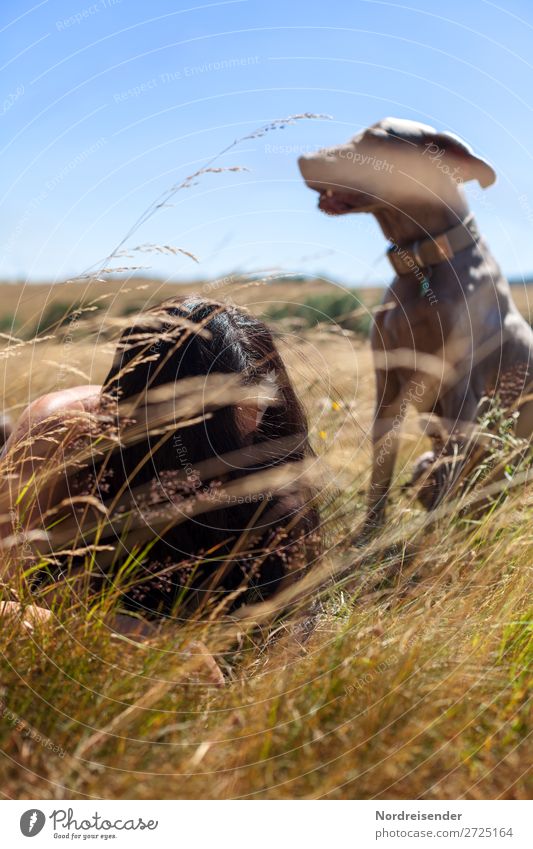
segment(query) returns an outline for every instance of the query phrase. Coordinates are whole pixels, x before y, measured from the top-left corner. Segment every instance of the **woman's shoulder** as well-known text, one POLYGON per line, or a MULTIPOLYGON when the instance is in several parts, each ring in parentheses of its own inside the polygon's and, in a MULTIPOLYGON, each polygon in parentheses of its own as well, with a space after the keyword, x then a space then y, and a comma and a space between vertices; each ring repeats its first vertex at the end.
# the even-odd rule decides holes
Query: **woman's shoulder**
POLYGON ((64 410, 92 411, 99 405, 101 390, 101 385, 81 385, 48 393, 38 398, 30 404, 27 410, 42 418, 64 410))
POLYGON ((81 385, 44 394, 30 403, 21 415, 4 447, 3 453, 7 452, 9 448, 25 437, 31 429, 53 420, 57 417, 69 412, 96 412, 99 406, 100 401, 101 385, 81 385))
POLYGON ((31 424, 36 424, 58 413, 69 411, 92 411, 96 409, 99 403, 101 390, 101 386, 95 385, 81 385, 44 394, 30 403, 21 417, 31 419, 31 424))

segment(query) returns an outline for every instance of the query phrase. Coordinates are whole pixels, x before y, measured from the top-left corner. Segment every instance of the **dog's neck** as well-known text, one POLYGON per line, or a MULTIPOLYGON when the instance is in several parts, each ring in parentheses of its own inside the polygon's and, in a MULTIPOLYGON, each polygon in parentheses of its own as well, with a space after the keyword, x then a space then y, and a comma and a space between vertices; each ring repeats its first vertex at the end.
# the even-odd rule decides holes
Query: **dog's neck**
POLYGON ((373 212, 386 238, 393 244, 399 247, 405 247, 418 240, 425 239, 429 236, 437 236, 455 226, 465 219, 469 212, 468 206, 465 200, 461 198, 452 206, 447 206, 443 204, 403 206, 401 210, 391 206, 383 206, 373 212))

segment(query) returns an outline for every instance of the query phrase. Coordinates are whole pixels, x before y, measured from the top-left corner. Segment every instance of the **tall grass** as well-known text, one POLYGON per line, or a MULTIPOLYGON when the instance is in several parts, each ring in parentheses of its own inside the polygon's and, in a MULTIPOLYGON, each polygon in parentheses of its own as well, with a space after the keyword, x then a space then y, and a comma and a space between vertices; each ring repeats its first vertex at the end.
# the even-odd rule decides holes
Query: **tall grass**
MULTIPOLYGON (((396 487, 389 514, 389 524, 378 545, 361 552, 345 544, 361 521, 369 464, 369 448, 360 438, 371 417, 372 379, 368 354, 349 339, 312 329, 281 346, 311 417, 314 446, 335 473, 326 512, 328 548, 322 567, 330 577, 310 586, 279 622, 261 610, 231 626, 212 620, 168 622, 150 641, 141 643, 115 633, 106 622, 106 601, 90 609, 81 590, 57 600, 51 620, 23 625, 17 618, 4 617, 1 632, 3 791, 8 797, 261 798, 468 798, 525 797, 531 752, 527 721, 530 704, 531 625, 530 604, 533 496, 524 485, 511 490, 506 500, 472 521, 453 512, 424 527, 424 514, 396 487), (227 680, 223 688, 212 686, 193 644, 200 638, 214 654, 227 680), (328 375, 317 369, 326 360, 330 364, 328 375)), ((400 464, 400 479, 424 444, 413 428, 407 427, 400 464)), ((70 347, 71 366, 85 362, 94 345, 87 338, 70 347)), ((23 583, 11 580, 2 597, 29 602, 31 598, 23 583)), ((23 376, 32 362, 31 345, 18 349, 17 368, 23 376)), ((27 390, 10 367, 6 372, 12 397, 27 390)), ((61 345, 51 340, 43 345, 47 360, 61 360, 61 345)), ((95 354, 92 381, 104 372, 109 352, 95 354)), ((32 374, 47 389, 46 373, 32 374)))
MULTIPOLYGON (((516 447, 499 417, 490 456, 484 455, 484 470, 429 518, 402 486, 416 457, 428 446, 410 416, 405 428, 387 525, 378 539, 358 548, 350 543, 362 520, 370 466, 369 432, 373 405, 373 367, 362 329, 343 323, 361 304, 316 302, 316 289, 298 284, 291 296, 322 315, 293 332, 275 312, 276 293, 268 283, 224 285, 223 296, 269 316, 298 392, 306 403, 317 459, 311 472, 322 488, 325 552, 308 576, 280 600, 247 608, 231 621, 212 615, 166 621, 146 641, 120 634, 108 619, 118 596, 116 585, 96 598, 81 579, 56 594, 50 619, 41 620, 6 609, 1 621, 0 730, 2 793, 9 798, 525 798, 532 792, 527 780, 533 752, 529 732, 532 654, 531 601, 533 495, 526 462, 516 472, 510 462, 516 447), (464 511, 465 500, 480 489, 491 494, 492 504, 476 514, 464 511), (202 645, 216 658, 226 681, 219 687, 202 645), (490 474, 504 464, 507 493, 501 498, 502 482, 490 474)), ((108 368, 116 336, 125 322, 108 305, 74 324, 67 319, 80 308, 63 305, 36 340, 5 334, 2 364, 5 407, 17 411, 38 394, 82 382, 100 383, 108 368)), ((34 566, 21 533, 1 553, 3 570, 2 600, 28 606, 34 600, 27 580, 34 566)), ((98 279, 84 282, 87 293, 101 298, 98 279)), ((128 581, 132 563, 124 563, 119 581, 128 581)), ((199 291, 212 295, 213 283, 206 283, 199 291)), ((131 282, 135 303, 143 298, 131 282)))

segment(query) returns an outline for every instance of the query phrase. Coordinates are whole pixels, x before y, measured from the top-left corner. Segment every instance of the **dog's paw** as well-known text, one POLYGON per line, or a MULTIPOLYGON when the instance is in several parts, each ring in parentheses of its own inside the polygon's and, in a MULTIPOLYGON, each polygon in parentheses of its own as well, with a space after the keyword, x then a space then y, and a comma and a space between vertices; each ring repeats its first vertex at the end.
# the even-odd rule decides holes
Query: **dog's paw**
POLYGON ((436 465, 438 457, 434 451, 427 451, 419 457, 415 463, 411 478, 408 483, 404 485, 403 490, 406 491, 416 490, 416 498, 425 509, 429 511, 435 507, 439 499, 443 485, 442 475, 436 465))

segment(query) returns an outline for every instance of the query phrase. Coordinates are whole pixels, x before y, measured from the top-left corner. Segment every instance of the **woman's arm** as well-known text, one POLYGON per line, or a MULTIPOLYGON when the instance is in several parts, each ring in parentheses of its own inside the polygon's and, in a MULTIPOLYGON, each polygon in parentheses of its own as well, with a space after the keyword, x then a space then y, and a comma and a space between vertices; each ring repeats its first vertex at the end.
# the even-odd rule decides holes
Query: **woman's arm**
POLYGON ((101 385, 80 386, 45 394, 29 404, 19 418, 3 447, 0 457, 4 457, 14 446, 29 435, 32 429, 50 420, 61 421, 64 414, 79 412, 97 412, 101 391, 101 385))
MULTIPOLYGON (((65 447, 83 431, 83 414, 97 412, 99 403, 101 387, 97 385, 75 387, 47 394, 33 401, 22 413, 0 455, 3 468, 3 479, 0 485, 0 514, 9 516, 18 504, 25 487, 29 485, 25 499, 28 514, 24 516, 24 525, 28 525, 50 507, 52 501, 59 501, 66 493, 68 487, 61 473, 65 447), (39 485, 39 475, 48 470, 54 473, 51 478, 39 485), (53 469, 51 461, 57 454, 57 462, 53 469)), ((0 528, 0 536, 11 533, 11 521, 4 519, 0 528)))

